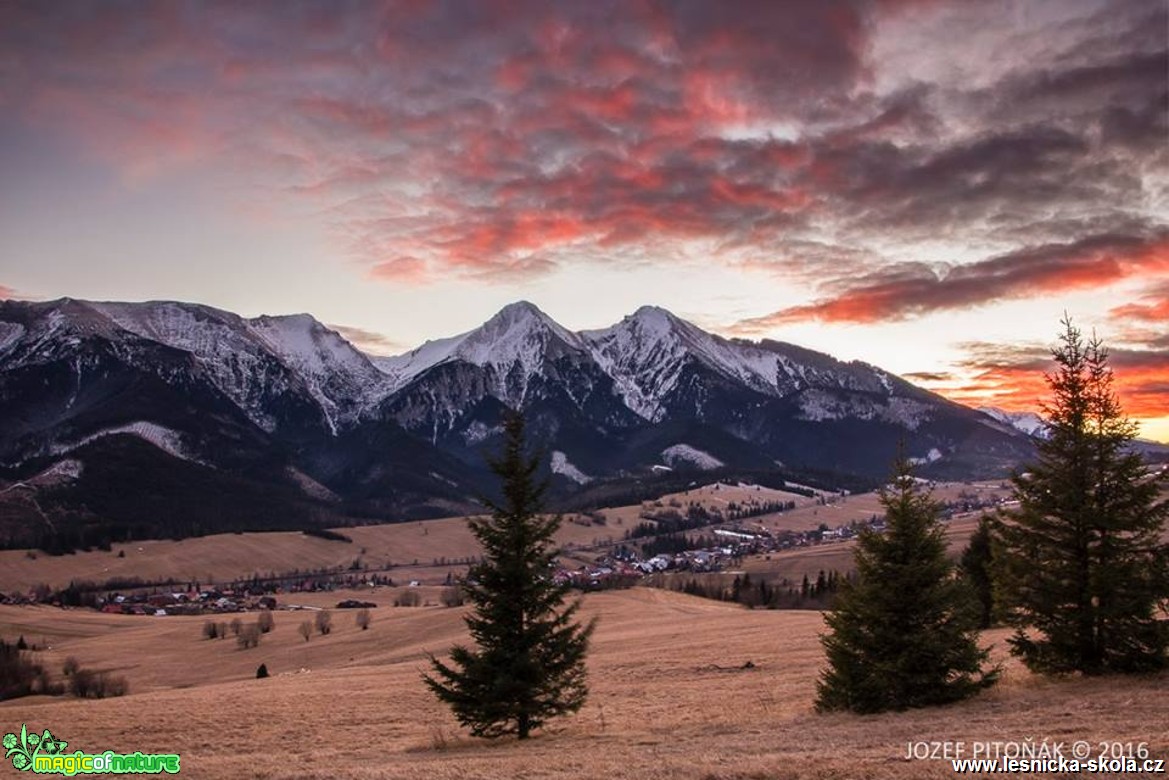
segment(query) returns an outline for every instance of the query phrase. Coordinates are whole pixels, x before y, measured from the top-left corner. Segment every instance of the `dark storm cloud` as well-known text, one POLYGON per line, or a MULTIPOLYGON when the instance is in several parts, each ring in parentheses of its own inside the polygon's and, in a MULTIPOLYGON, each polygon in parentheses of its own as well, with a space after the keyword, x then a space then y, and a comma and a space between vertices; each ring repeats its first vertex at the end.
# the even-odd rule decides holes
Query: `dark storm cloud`
POLYGON ((901 373, 902 378, 915 382, 926 382, 933 383, 950 382, 955 380, 956 376, 949 372, 923 371, 901 373))

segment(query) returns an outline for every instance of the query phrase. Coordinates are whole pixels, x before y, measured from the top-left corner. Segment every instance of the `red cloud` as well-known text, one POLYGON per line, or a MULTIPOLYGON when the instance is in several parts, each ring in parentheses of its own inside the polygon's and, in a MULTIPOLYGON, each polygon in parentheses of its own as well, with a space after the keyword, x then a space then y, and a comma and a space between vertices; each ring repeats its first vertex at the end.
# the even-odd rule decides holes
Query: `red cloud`
MULTIPOLYGON (((83 2, 0 4, 0 110, 26 125, 61 132, 133 180, 172 171, 218 174, 241 199, 306 198, 342 246, 376 277, 415 282, 456 274, 545 274, 569 258, 681 256, 695 238, 720 249, 715 261, 737 268, 840 268, 823 258, 870 247, 900 228, 975 240, 990 230, 1042 246, 1050 237, 1124 231, 1099 217, 1148 211, 1130 173, 1144 163, 1139 145, 1115 154, 1106 139, 1158 138, 1160 105, 1123 62, 1093 76, 1097 113, 1083 123, 1101 132, 1003 122, 979 126, 977 117, 935 117, 946 105, 922 72, 917 86, 878 96, 866 62, 874 29, 911 0, 827 3, 645 1, 554 4, 537 0, 356 3, 339 10, 295 3, 277 14, 255 4, 148 4, 144 7, 83 2), (1085 224, 1042 230, 1053 215, 1085 224), (799 249, 840 240, 833 253, 799 249), (960 126, 962 141, 937 131, 960 126), (793 254, 769 258, 778 246, 793 254)), ((879 273, 813 304, 775 313, 766 322, 814 319, 862 322, 971 305, 1001 297, 1112 282, 1157 264, 1074 243, 1018 252, 939 278, 922 268, 879 273), (1082 252, 1082 263, 1040 257, 1048 251, 1082 252)), ((1054 90, 1047 100, 1079 101, 1074 90, 1054 90)), ((1155 72, 1157 49, 1132 66, 1155 72)), ((1046 71, 1017 89, 1054 82, 1046 71)), ((1143 16, 1123 10, 1116 27, 1143 16)))
POLYGON ((372 267, 370 272, 373 277, 391 281, 411 283, 422 283, 428 280, 429 272, 426 261, 416 257, 406 256, 400 256, 392 259, 380 261, 372 267))
POLYGON ((1115 319, 1130 319, 1153 323, 1169 324, 1169 283, 1163 283, 1149 289, 1145 294, 1141 296, 1140 301, 1113 308, 1108 314, 1115 319))
POLYGON ((1160 233, 1153 236, 1097 235, 1067 244, 1033 247, 952 269, 945 275, 940 275, 931 268, 918 265, 898 266, 872 274, 835 296, 738 323, 738 332, 756 332, 787 323, 811 320, 862 323, 905 319, 934 311, 974 307, 1000 300, 1107 285, 1129 279, 1169 273, 1169 236, 1160 233))

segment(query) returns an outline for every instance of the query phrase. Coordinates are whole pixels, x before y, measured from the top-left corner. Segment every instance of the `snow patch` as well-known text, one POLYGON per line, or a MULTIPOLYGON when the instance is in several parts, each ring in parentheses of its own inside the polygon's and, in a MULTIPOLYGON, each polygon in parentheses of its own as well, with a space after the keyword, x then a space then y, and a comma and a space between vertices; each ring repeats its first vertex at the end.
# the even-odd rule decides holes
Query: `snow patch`
POLYGON ((104 429, 75 441, 66 443, 55 443, 48 448, 47 454, 55 456, 72 451, 102 437, 122 434, 133 435, 178 458, 194 462, 201 463, 197 458, 188 453, 181 433, 154 423, 143 421, 139 421, 130 424, 104 429))
POLYGON ((941 451, 935 447, 936 448, 931 448, 925 457, 912 457, 908 458, 909 465, 923 465, 935 462, 943 458, 943 455, 941 451))
POLYGON ((676 444, 663 450, 661 454, 668 465, 675 466, 680 462, 688 463, 704 470, 711 470, 723 467, 724 463, 710 454, 686 444, 676 444))
POLYGON ((922 423, 930 420, 932 416, 932 410, 930 406, 920 401, 898 396, 892 396, 878 414, 885 421, 898 424, 910 430, 917 430, 922 423))
POLYGON ((586 484, 592 481, 592 478, 583 472, 570 462, 564 452, 554 450, 551 454, 551 469, 553 473, 559 474, 579 484, 586 484))
POLYGON ((500 426, 491 427, 480 421, 475 421, 466 427, 462 435, 465 442, 469 445, 478 443, 495 434, 503 430, 500 426))
POLYGON ((300 470, 293 467, 287 467, 286 472, 297 484, 306 495, 319 500, 331 502, 336 502, 340 500, 338 496, 325 486, 300 470))
POLYGON ((84 465, 80 460, 66 458, 49 467, 33 478, 34 480, 43 479, 58 479, 74 480, 81 476, 84 469, 84 465))
POLYGON ((25 328, 18 323, 0 322, 0 354, 7 351, 18 342, 25 332, 25 328))
POLYGON ((879 401, 868 397, 849 394, 843 395, 813 388, 806 391, 800 396, 800 410, 802 419, 815 422, 849 419, 872 420, 876 419, 902 426, 910 430, 915 430, 932 416, 931 407, 923 402, 899 396, 888 397, 879 401))

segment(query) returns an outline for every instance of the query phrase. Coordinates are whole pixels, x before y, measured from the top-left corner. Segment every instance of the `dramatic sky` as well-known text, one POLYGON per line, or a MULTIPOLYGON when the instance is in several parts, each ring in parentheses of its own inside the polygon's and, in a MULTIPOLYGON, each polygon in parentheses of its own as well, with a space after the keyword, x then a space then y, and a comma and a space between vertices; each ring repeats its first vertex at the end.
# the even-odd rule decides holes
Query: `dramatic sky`
POLYGON ((507 302, 526 298, 572 329, 606 326, 643 304, 657 304, 723 335, 784 340, 885 367, 964 402, 1028 410, 1045 395, 1042 379, 1063 313, 1110 345, 1123 405, 1149 436, 1169 441, 1169 7, 1166 0, 869 1, 501 0, 301 3, 43 0, 0 0, 0 297, 191 300, 250 315, 308 311, 372 351, 391 353, 474 327, 507 302))

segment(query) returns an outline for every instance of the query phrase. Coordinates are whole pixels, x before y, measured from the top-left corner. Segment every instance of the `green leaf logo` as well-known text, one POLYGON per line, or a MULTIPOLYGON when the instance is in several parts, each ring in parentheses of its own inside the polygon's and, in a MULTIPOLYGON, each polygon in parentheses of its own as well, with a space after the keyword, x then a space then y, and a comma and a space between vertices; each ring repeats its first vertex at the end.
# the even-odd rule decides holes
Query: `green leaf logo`
POLYGON ((62 753, 67 746, 67 742, 55 738, 47 728, 40 735, 34 731, 30 733, 26 724, 22 724, 19 736, 14 733, 8 733, 3 736, 2 743, 5 752, 4 756, 9 759, 15 769, 23 771, 31 770, 38 755, 57 755, 62 753))

